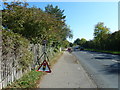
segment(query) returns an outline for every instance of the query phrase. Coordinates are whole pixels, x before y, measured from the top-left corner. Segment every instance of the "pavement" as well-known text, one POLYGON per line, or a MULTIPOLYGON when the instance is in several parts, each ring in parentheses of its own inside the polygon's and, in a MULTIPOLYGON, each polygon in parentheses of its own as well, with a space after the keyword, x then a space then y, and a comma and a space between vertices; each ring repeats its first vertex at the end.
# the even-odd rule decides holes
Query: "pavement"
POLYGON ((79 63, 79 59, 78 61, 75 56, 70 53, 66 52, 64 52, 62 56, 61 56, 57 62, 52 68, 51 70, 53 71, 51 73, 47 73, 47 74, 43 76, 42 80, 41 80, 39 85, 37 86, 40 88, 96 88, 96 86, 94 82, 90 78, 87 74, 85 70, 82 67, 80 61, 79 63))

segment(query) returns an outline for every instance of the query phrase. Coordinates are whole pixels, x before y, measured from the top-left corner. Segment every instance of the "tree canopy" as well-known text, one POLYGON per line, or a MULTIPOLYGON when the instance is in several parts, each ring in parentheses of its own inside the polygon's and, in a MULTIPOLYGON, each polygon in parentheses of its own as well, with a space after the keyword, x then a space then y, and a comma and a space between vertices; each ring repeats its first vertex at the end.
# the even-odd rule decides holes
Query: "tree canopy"
MULTIPOLYGON (((103 50, 107 50, 120 51, 120 46, 119 48, 120 42, 120 30, 116 31, 112 33, 111 34, 109 28, 105 27, 103 22, 98 22, 95 26, 93 36, 94 34, 94 36, 93 40, 89 40, 89 41, 83 39, 84 43, 81 45, 86 48, 96 49, 103 50)), ((79 41, 80 44, 80 41, 82 41, 82 39, 80 40, 76 40, 79 41)))
POLYGON ((65 17, 63 13, 64 11, 65 10, 61 10, 57 7, 59 6, 55 6, 55 7, 51 4, 50 6, 50 4, 45 7, 45 12, 46 12, 52 15, 54 19, 55 17, 56 19, 61 21, 65 20, 66 16, 65 17))
POLYGON ((64 10, 60 10, 58 7, 58 6, 53 7, 52 5, 49 5, 45 7, 45 11, 44 11, 39 8, 34 7, 28 8, 29 4, 28 3, 16 2, 11 2, 10 4, 6 3, 4 3, 5 7, 2 11, 2 16, 3 20, 2 21, 2 25, 6 28, 10 29, 12 32, 21 34, 23 36, 29 40, 30 40, 31 43, 42 43, 42 40, 46 39, 47 40, 49 44, 53 44, 54 41, 54 44, 62 45, 64 40, 66 40, 68 38, 72 38, 72 32, 68 26, 67 26, 65 22, 65 18, 64 13, 63 15, 64 10))
POLYGON ((80 38, 82 39, 77 38, 74 42, 74 46, 75 45, 83 46, 86 42, 87 40, 84 38, 80 38))

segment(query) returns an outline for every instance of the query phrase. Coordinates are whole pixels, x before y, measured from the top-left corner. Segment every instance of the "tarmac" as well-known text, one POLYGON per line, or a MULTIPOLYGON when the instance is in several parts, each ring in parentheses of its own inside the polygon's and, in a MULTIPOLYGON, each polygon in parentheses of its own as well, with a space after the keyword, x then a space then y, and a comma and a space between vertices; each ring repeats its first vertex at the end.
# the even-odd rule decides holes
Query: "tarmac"
POLYGON ((46 73, 48 74, 44 75, 40 82, 38 86, 40 88, 96 88, 96 86, 93 80, 91 79, 90 78, 86 72, 83 68, 80 63, 76 58, 75 56, 70 53, 69 54, 66 50, 61 57, 59 59, 56 64, 52 67, 51 71, 53 72, 49 73, 46 73))

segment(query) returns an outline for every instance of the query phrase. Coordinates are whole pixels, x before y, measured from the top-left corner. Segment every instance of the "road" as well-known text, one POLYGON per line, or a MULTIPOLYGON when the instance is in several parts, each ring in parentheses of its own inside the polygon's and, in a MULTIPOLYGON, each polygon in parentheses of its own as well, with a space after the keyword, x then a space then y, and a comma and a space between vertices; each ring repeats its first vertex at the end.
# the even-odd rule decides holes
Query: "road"
POLYGON ((76 56, 84 68, 88 74, 95 82, 99 89, 100 88, 118 88, 118 77, 120 73, 119 74, 120 68, 120 62, 118 65, 118 61, 120 61, 120 57, 119 55, 115 55, 103 53, 88 51, 76 51, 72 53, 72 54, 76 56))

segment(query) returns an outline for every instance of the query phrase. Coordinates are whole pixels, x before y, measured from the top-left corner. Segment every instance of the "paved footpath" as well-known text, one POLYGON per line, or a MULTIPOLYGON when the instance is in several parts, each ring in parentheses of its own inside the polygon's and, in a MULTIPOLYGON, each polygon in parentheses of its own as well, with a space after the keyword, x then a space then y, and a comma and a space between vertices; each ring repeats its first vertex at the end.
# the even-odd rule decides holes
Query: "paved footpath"
POLYGON ((45 75, 40 82, 39 87, 42 88, 96 88, 96 86, 93 82, 88 76, 87 74, 82 67, 75 57, 76 56, 74 56, 71 54, 67 52, 64 52, 63 54, 55 65, 53 66, 52 71, 52 72, 45 75))

